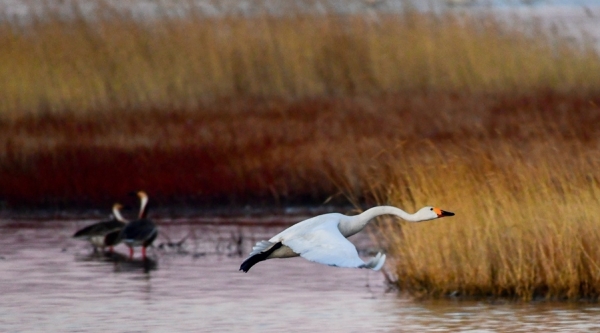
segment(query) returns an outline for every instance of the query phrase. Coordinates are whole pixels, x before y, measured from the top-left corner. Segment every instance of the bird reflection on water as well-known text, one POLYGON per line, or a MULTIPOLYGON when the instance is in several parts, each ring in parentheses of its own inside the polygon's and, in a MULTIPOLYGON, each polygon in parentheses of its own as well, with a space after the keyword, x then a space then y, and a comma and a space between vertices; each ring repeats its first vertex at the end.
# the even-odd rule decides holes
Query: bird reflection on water
POLYGON ((129 259, 123 260, 114 260, 114 272, 135 272, 141 270, 145 273, 149 273, 151 271, 158 270, 158 263, 156 260, 146 257, 147 258, 130 260, 129 259))
POLYGON ((126 255, 116 252, 92 252, 85 255, 76 255, 76 261, 89 261, 102 262, 114 265, 114 272, 129 272, 142 271, 145 273, 158 269, 158 260, 149 257, 136 259, 131 259, 126 255))

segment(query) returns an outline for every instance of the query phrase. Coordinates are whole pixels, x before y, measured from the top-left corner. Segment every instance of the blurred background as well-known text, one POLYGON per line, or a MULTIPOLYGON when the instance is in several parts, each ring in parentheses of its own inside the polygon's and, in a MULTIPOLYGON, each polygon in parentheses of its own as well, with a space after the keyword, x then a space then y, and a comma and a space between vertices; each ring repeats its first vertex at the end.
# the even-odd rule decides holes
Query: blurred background
POLYGON ((598 133, 600 13, 595 1, 285 1, 114 1, 106 0, 50 1, 4 0, 0 6, 0 201, 4 208, 38 207, 52 209, 108 206, 116 195, 143 188, 164 204, 200 207, 337 203, 382 201, 406 170, 441 154, 451 154, 470 164, 468 155, 495 154, 500 143, 527 155, 530 148, 556 157, 552 151, 576 144, 596 145, 598 133))

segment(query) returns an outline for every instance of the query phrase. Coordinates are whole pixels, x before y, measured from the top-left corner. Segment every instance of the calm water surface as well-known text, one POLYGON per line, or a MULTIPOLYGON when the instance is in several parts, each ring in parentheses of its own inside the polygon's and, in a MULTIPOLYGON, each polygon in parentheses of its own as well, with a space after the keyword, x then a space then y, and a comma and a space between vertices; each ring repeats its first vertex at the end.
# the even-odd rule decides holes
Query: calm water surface
MULTIPOLYGON (((159 219, 161 233, 155 245, 177 241, 187 237, 181 248, 163 246, 150 251, 152 260, 145 262, 138 259, 125 260, 127 249, 121 245, 113 256, 94 255, 87 245, 70 237, 75 230, 93 221, 0 221, 0 332, 274 332, 279 331, 312 332, 443 332, 461 331, 482 332, 579 332, 600 331, 600 305, 550 303, 524 304, 452 301, 415 301, 386 290, 381 273, 363 270, 334 268, 308 262, 300 258, 267 261, 258 264, 246 275, 237 270, 254 241, 265 238, 283 228, 290 220, 268 218, 269 226, 258 226, 246 222, 238 223, 207 224, 206 220, 176 221, 159 219)), ((369 239, 364 237, 352 240, 363 250, 369 247, 369 239)))

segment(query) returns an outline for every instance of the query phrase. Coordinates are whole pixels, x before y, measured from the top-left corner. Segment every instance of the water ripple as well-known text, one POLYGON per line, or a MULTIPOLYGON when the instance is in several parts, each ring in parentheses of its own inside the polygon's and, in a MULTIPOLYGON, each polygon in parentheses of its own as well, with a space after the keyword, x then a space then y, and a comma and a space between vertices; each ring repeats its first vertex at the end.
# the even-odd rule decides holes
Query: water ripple
MULTIPOLYGON (((300 258, 261 262, 246 274, 237 271, 241 261, 235 244, 241 244, 246 254, 253 242, 276 231, 281 227, 209 226, 194 223, 167 225, 163 222, 158 243, 187 238, 185 251, 150 250, 152 261, 130 260, 117 254, 109 258, 92 254, 85 244, 70 238, 71 232, 87 222, 53 221, 17 224, 0 222, 0 292, 0 332, 87 332, 110 331, 145 332, 204 332, 208 331, 253 332, 293 331, 298 332, 330 331, 359 332, 575 332, 600 330, 600 307, 596 305, 549 303, 522 304, 455 301, 416 301, 387 292, 380 273, 365 270, 333 268, 308 262, 300 258)), ((368 237, 353 240, 362 249, 368 246, 368 237)), ((125 247, 117 247, 117 253, 128 253, 125 247)))

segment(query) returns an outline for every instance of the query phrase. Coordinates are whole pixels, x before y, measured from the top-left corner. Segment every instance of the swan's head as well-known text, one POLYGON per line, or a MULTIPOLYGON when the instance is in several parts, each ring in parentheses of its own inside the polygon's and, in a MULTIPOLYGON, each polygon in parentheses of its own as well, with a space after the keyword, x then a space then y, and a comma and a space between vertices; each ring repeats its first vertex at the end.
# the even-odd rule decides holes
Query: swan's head
POLYGON ((118 211, 122 209, 123 207, 123 205, 119 203, 115 203, 113 206, 113 211, 117 210, 118 211))
POLYGON ((436 207, 427 206, 422 208, 414 214, 417 220, 421 221, 425 221, 443 217, 448 216, 452 216, 456 215, 454 213, 442 210, 441 209, 436 207))

